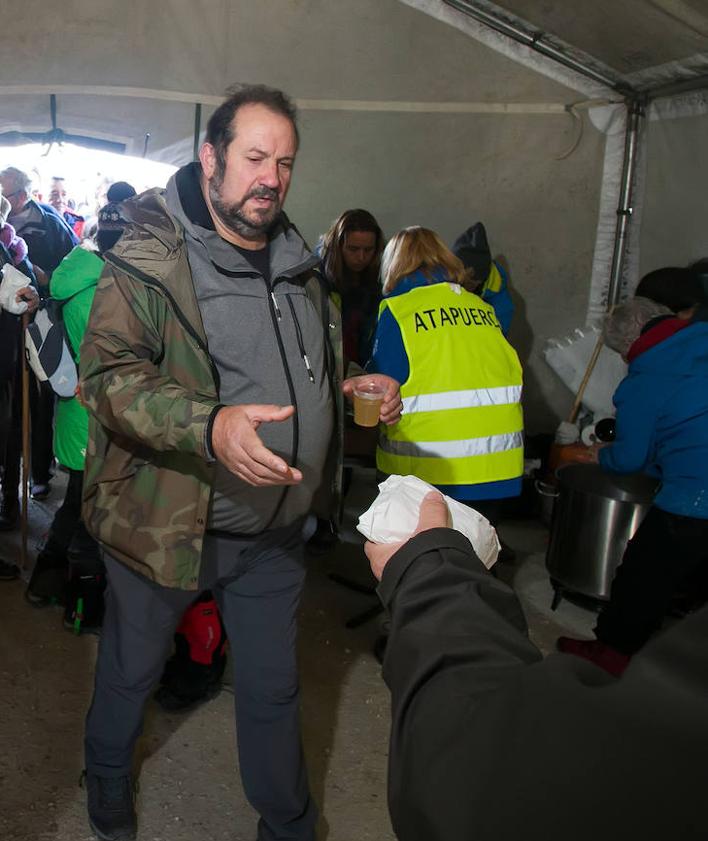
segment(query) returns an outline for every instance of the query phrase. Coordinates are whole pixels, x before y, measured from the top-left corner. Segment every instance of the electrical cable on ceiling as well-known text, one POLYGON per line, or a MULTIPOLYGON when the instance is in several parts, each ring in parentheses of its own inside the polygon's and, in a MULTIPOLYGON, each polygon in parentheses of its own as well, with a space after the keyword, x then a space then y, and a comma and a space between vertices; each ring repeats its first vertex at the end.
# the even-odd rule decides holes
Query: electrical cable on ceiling
POLYGON ((581 114, 577 112, 581 109, 586 110, 592 107, 596 107, 608 105, 620 100, 600 99, 591 99, 574 103, 570 103, 565 106, 565 110, 571 117, 573 121, 573 129, 574 137, 570 147, 555 158, 557 160, 563 160, 567 158, 576 150, 582 139, 584 130, 584 126, 581 114))
POLYGON ((570 146, 563 152, 555 157, 555 160, 561 161, 569 157, 577 148, 582 138, 584 129, 582 117, 577 112, 573 104, 566 105, 566 111, 571 117, 573 121, 573 130, 574 138, 570 146))

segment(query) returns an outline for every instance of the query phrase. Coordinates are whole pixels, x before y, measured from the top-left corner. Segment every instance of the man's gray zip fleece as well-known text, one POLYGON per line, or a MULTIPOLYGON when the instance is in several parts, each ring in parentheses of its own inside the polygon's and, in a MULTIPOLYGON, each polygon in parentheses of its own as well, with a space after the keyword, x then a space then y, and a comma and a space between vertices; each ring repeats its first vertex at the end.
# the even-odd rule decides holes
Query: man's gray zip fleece
POLYGON ((194 224, 185 216, 174 179, 167 184, 167 206, 184 228, 188 256, 209 350, 220 376, 220 401, 226 405, 257 404, 296 405, 296 416, 283 422, 262 424, 257 431, 264 445, 302 471, 304 479, 299 486, 256 487, 249 485, 218 464, 212 496, 208 528, 236 534, 256 534, 264 529, 289 525, 310 510, 312 498, 319 485, 333 430, 334 414, 329 383, 325 371, 325 353, 322 323, 298 276, 306 273, 319 262, 292 227, 277 226, 270 242, 271 284, 258 273, 238 251, 214 232, 194 224))

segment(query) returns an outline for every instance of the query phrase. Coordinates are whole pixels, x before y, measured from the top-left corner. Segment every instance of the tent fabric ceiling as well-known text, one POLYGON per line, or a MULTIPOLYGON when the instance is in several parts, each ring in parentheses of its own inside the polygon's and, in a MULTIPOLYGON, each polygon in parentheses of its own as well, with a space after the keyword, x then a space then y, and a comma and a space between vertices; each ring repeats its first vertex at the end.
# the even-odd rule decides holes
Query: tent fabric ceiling
POLYGON ((2 54, 13 58, 4 65, 0 102, 0 130, 9 130, 20 123, 29 131, 49 130, 49 93, 57 94, 59 127, 84 134, 98 130, 101 116, 95 100, 103 91, 105 122, 102 132, 126 144, 128 153, 141 154, 146 133, 150 133, 150 153, 164 160, 172 148, 191 156, 195 103, 213 107, 231 83, 260 81, 289 91, 304 109, 358 110, 368 102, 373 110, 420 110, 426 106, 466 109, 502 103, 512 107, 563 106, 579 98, 572 88, 549 77, 532 72, 491 48, 471 48, 468 36, 396 0, 359 0, 356 6, 312 0, 260 0, 257 4, 226 0, 130 0, 69 0, 57 6, 40 0, 4 0, 10 17, 32 23, 0 30, 2 54), (19 113, 16 107, 20 93, 26 100, 19 113))
POLYGON ((141 88, 179 92, 201 102, 204 96, 220 97, 227 86, 236 82, 264 81, 285 89, 300 99, 455 101, 493 101, 502 89, 506 101, 556 101, 563 92, 560 86, 520 71, 490 49, 482 57, 470 55, 469 40, 461 33, 421 15, 396 0, 359 0, 355 6, 311 0, 260 0, 256 3, 215 0, 125 0, 119 5, 110 0, 71 0, 56 7, 41 0, 4 0, 13 18, 32 22, 32 26, 5 28, 0 34, 3 53, 14 58, 3 67, 3 85, 77 84, 141 88))
MULTIPOLYGON (((6 27, 0 34, 3 55, 13 58, 4 64, 0 101, 0 130, 46 131, 49 127, 49 93, 59 93, 59 127, 125 143, 129 153, 142 154, 146 134, 150 134, 150 153, 166 160, 174 149, 191 154, 195 103, 213 107, 230 83, 259 80, 288 90, 305 109, 417 111, 431 106, 464 110, 501 105, 514 108, 562 107, 584 97, 598 97, 598 86, 557 67, 548 73, 527 71, 551 63, 542 58, 511 61, 489 43, 470 51, 468 32, 444 24, 438 10, 451 8, 442 0, 360 0, 354 5, 308 0, 261 0, 256 4, 227 0, 123 0, 69 0, 57 6, 40 0, 6 0, 7 14, 28 26, 6 27), (101 90, 105 100, 102 121, 101 90), (25 101, 17 108, 21 92, 25 101)), ((596 0, 568 11, 567 5, 541 0, 506 0, 501 4, 477 0, 469 4, 523 17, 526 26, 544 30, 582 50, 595 51, 595 62, 619 72, 643 73, 657 64, 665 69, 662 81, 681 73, 671 62, 708 59, 706 31, 705 0, 596 0)))
POLYGON ((708 4, 703 0, 596 0, 590 3, 560 3, 547 0, 504 0, 499 6, 521 18, 540 31, 551 33, 567 43, 576 47, 628 78, 635 73, 672 62, 686 61, 708 49, 708 4))

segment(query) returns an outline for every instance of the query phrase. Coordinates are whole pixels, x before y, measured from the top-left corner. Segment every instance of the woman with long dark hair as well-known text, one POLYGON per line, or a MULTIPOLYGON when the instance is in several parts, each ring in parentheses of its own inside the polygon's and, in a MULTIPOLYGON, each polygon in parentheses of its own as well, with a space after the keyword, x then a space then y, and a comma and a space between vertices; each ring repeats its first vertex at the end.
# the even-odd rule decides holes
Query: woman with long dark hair
MULTIPOLYGON (((380 262, 384 244, 383 232, 371 212, 362 209, 351 209, 343 212, 322 237, 317 250, 322 262, 323 273, 330 286, 330 294, 341 311, 344 358, 347 363, 355 363, 363 369, 370 357, 381 294, 379 279, 380 262)), ((308 551, 315 554, 327 551, 336 544, 338 537, 335 523, 318 518, 316 531, 307 543, 308 551)), ((344 481, 347 488, 351 474, 344 481)))
POLYGON ((342 213, 323 237, 319 249, 325 276, 330 284, 333 295, 338 302, 342 313, 344 351, 346 360, 355 362, 363 367, 369 359, 381 293, 378 279, 384 240, 382 231, 373 215, 364 209, 351 209, 342 213))

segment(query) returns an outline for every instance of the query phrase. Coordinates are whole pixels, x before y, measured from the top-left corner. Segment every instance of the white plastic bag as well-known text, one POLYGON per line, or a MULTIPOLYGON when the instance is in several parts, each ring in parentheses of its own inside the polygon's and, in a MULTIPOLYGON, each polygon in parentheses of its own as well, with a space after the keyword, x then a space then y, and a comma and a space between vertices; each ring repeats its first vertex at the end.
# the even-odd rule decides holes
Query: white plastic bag
MULTIPOLYGON (((577 327, 573 334, 562 339, 550 339, 543 351, 546 361, 574 395, 577 393, 599 336, 599 327, 592 326, 581 329, 577 327)), ((614 416, 613 393, 626 374, 628 368, 619 354, 603 345, 584 392, 582 403, 597 419, 614 416)))
MULTIPOLYGON (((379 494, 368 510, 360 516, 357 528, 368 540, 382 544, 406 541, 415 530, 418 524, 420 506, 424 498, 434 487, 414 476, 392 475, 379 486, 379 494)), ((452 527, 468 538, 480 560, 489 570, 496 561, 501 547, 495 530, 486 518, 464 504, 445 496, 452 520, 452 527)))
POLYGON ((16 302, 16 295, 19 290, 30 285, 30 280, 10 263, 6 263, 2 268, 2 282, 0 282, 0 306, 8 312, 15 315, 22 315, 28 308, 28 303, 25 301, 16 302))

